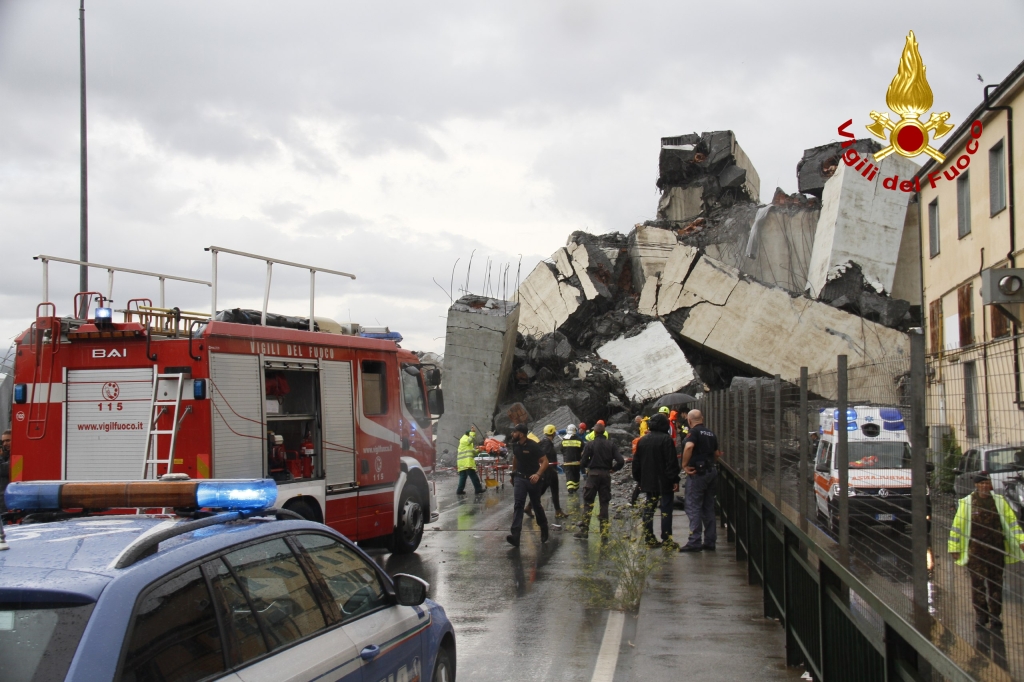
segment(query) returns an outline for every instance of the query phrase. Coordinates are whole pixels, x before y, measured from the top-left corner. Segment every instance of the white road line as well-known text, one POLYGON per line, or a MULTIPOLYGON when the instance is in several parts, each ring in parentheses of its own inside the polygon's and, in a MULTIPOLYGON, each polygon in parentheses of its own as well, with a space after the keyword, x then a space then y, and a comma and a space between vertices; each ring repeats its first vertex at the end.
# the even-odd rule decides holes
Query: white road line
POLYGON ((610 611, 606 625, 606 628, 598 655, 597 660, 591 682, 613 682, 618 659, 625 619, 622 611, 610 611))

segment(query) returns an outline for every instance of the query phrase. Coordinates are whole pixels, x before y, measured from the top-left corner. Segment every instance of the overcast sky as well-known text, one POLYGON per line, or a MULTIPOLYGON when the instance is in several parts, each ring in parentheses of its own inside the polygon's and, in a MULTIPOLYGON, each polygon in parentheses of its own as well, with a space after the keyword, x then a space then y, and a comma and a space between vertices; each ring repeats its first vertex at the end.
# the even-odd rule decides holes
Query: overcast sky
MULTIPOLYGON (((402 331, 408 348, 441 351, 452 266, 457 297, 473 250, 470 290, 482 292, 486 263, 511 263, 510 289, 522 256, 522 277, 577 230, 628 232, 633 224, 654 217, 660 136, 732 128, 760 174, 762 199, 768 202, 776 187, 796 191, 795 168, 803 149, 835 140, 838 125, 852 117, 864 137, 870 109, 885 110, 885 95, 909 29, 915 29, 938 111, 948 110, 957 124, 980 102, 984 83, 997 83, 1023 59, 1024 5, 1018 0, 916 3, 878 2, 605 2, 598 0, 491 2, 423 2, 87 0, 90 260, 208 280, 211 265, 203 247, 213 244, 356 273, 357 281, 319 276, 316 313, 402 331)), ((41 295, 40 253, 77 259, 79 218, 78 1, 0 0, 0 222, 5 266, 0 271, 0 346, 28 325, 41 295)), ((222 255, 220 306, 261 306, 265 268, 262 264, 222 255)), ((276 268, 270 309, 296 315, 308 311, 308 274, 276 268)), ((77 286, 77 267, 52 265, 50 299, 67 315, 77 286)), ((208 288, 168 284, 168 305, 208 310, 208 288)), ((157 283, 120 275, 115 280, 115 307, 134 296, 157 296, 157 283)), ((92 287, 105 289, 106 273, 93 271, 92 287)))

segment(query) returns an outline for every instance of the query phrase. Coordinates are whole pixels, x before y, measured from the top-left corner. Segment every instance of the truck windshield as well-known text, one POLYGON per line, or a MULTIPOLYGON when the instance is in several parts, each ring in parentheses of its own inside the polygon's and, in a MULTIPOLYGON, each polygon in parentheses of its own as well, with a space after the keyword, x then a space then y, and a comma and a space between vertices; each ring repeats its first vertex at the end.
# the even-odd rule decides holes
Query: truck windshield
POLYGON ((94 605, 41 605, 37 608, 23 608, 25 603, 13 604, 0 602, 0 665, 4 682, 38 682, 64 679, 94 605))
POLYGON ((848 442, 848 450, 849 468, 854 469, 899 469, 911 467, 911 450, 908 442, 875 442, 848 442))
POLYGON ((421 373, 417 367, 410 365, 404 367, 401 373, 403 394, 403 398, 407 409, 422 428, 429 424, 429 416, 427 412, 421 373))
POLYGON ((991 473, 996 473, 1012 471, 1019 471, 1024 469, 1024 449, 1020 448, 1006 448, 988 452, 988 463, 987 470, 991 473))

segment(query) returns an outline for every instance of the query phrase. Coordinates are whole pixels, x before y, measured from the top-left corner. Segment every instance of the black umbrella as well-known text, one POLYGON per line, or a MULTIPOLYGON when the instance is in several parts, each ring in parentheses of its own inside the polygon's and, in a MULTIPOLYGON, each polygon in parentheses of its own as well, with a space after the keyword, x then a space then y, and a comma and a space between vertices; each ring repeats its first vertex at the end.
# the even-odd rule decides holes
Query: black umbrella
POLYGON ((683 393, 672 393, 663 396, 655 403, 654 407, 659 408, 663 406, 673 406, 696 401, 695 397, 691 395, 683 393))

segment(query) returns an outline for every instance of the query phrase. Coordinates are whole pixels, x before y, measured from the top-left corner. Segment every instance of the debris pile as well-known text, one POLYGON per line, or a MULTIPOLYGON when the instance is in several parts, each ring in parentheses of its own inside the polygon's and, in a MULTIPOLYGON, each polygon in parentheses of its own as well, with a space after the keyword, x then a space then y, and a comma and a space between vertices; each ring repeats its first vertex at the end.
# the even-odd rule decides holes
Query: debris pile
MULTIPOLYGON (((628 234, 572 232, 565 245, 541 263, 519 284, 516 312, 487 327, 488 348, 503 350, 487 359, 451 355, 467 332, 466 298, 453 305, 449 315, 445 386, 448 404, 473 403, 478 426, 507 433, 519 419, 541 428, 532 418, 569 414, 590 425, 600 418, 608 423, 610 435, 626 449, 637 434, 632 416, 649 411, 657 397, 680 390, 695 395, 710 389, 727 387, 736 377, 796 376, 803 365, 813 373, 834 367, 836 354, 846 354, 852 366, 909 353, 907 330, 921 302, 892 298, 893 282, 916 267, 912 238, 906 193, 881 188, 882 176, 912 177, 917 168, 901 157, 887 157, 873 181, 843 162, 838 142, 807 150, 797 167, 798 194, 777 189, 770 205, 759 205, 758 174, 730 130, 663 138, 657 184, 662 193, 655 220, 636 225, 628 234), (452 375, 459 363, 474 363, 474 383, 465 385, 467 400, 453 395, 452 375)), ((453 434, 467 428, 468 413, 454 412, 453 434)), ((854 144, 865 155, 876 148, 866 139, 854 144)))

